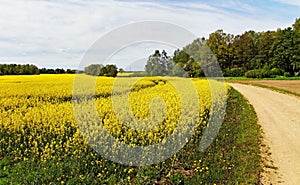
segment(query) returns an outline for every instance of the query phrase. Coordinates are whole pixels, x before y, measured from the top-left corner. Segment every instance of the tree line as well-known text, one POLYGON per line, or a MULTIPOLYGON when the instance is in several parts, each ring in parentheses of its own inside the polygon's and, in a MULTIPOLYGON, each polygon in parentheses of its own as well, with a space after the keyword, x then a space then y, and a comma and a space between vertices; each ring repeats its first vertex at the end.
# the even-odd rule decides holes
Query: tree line
MULTIPOLYGON (((116 77, 118 72, 118 69, 116 65, 109 64, 105 66, 101 64, 92 64, 88 66, 84 69, 85 74, 95 76, 103 76, 112 77, 116 77)), ((121 68, 119 71, 123 71, 121 68)))
MULTIPOLYGON (((118 69, 116 65, 108 65, 104 66, 99 64, 93 64, 85 68, 84 71, 77 71, 73 69, 68 69, 58 68, 54 69, 48 68, 40 68, 40 69, 36 66, 32 64, 0 64, 0 75, 29 75, 50 74, 74 74, 77 72, 82 73, 86 73, 87 75, 100 76, 116 77, 118 72, 118 69)), ((123 72, 123 69, 119 69, 120 72, 123 72)))
POLYGON ((39 74, 75 74, 77 71, 73 69, 68 69, 66 70, 62 68, 50 69, 45 68, 41 68, 40 70, 39 68, 39 74))
POLYGON ((43 68, 39 69, 37 66, 30 64, 0 64, 0 75, 29 75, 48 74, 75 74, 76 72, 76 70, 70 69, 65 70, 61 68, 53 69, 49 69, 43 68))
POLYGON ((200 38, 195 40, 181 50, 176 50, 171 58, 164 50, 161 54, 158 50, 153 54, 149 56, 145 69, 148 75, 152 76, 159 75, 168 75, 194 77, 200 77, 204 76, 203 67, 208 68, 212 57, 204 46, 208 46, 218 62, 223 72, 224 76, 230 76, 234 77, 243 76, 254 78, 263 78, 281 76, 300 76, 300 19, 296 19, 295 23, 290 27, 283 29, 277 29, 277 31, 269 31, 263 32, 247 31, 240 35, 229 34, 220 29, 210 34, 208 39, 200 38))

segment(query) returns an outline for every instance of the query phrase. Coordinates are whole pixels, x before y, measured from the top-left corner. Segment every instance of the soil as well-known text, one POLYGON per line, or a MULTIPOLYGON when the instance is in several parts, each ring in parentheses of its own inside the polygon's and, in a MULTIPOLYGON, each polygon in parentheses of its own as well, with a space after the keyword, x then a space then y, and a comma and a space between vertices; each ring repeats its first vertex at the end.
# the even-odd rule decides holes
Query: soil
POLYGON ((264 85, 272 87, 275 87, 281 89, 290 91, 295 93, 300 94, 300 80, 248 80, 244 81, 241 81, 241 83, 258 84, 264 85))

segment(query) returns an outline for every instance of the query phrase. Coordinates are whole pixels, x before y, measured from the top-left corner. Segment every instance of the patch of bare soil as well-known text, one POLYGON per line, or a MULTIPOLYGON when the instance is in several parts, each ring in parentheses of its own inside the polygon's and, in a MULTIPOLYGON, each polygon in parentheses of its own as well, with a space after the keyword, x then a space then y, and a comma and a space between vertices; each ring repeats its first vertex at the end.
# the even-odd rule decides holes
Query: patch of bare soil
POLYGON ((243 81, 242 83, 244 82, 248 84, 258 84, 265 85, 271 87, 275 87, 281 89, 287 90, 295 93, 300 94, 300 80, 248 80, 250 81, 246 80, 248 81, 243 81))

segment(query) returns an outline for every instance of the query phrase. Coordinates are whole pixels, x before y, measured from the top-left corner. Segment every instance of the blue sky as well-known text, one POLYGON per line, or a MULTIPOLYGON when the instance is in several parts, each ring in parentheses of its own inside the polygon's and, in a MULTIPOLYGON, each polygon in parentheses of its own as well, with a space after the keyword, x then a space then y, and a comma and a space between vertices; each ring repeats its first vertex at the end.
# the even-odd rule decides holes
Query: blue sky
MULTIPOLYGON (((40 1, 33 0, 15 1, 5 0, 1 1, 0 12, 0 25, 1 29, 0 36, 0 63, 30 63, 35 64, 40 67, 50 67, 77 68, 84 54, 95 41, 105 34, 116 28, 129 23, 148 20, 154 20, 172 23, 183 27, 200 37, 204 36, 207 37, 209 33, 221 28, 227 33, 240 34, 247 30, 263 31, 266 30, 275 30, 278 28, 285 28, 292 25, 297 17, 300 17, 300 0, 251 0, 247 1, 239 0, 212 0, 208 1, 200 0, 162 0, 158 1, 154 0, 141 1, 131 0, 106 0, 100 1, 92 0, 88 1, 82 0, 72 0, 60 1, 56 0, 40 1)), ((133 46, 119 53, 112 57, 112 63, 117 63, 121 67, 125 67, 132 62, 139 60, 148 56, 154 48, 165 49, 170 53, 175 49, 167 46, 147 43, 146 45, 133 46)))

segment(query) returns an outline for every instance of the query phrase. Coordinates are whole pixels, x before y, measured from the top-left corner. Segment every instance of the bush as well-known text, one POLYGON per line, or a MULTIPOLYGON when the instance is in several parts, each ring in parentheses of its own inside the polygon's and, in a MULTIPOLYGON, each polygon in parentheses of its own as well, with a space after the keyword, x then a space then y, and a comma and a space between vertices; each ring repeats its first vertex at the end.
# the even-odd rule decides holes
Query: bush
POLYGON ((262 75, 263 77, 262 72, 262 70, 249 70, 251 71, 247 71, 245 74, 246 77, 249 78, 263 78, 262 75))
POLYGON ((245 75, 245 70, 243 69, 238 68, 234 68, 232 69, 228 69, 224 71, 224 77, 241 77, 245 75))
POLYGON ((194 73, 194 77, 197 78, 201 77, 205 77, 204 71, 200 70, 196 70, 194 73))
POLYGON ((284 75, 284 77, 291 77, 291 74, 289 72, 285 72, 284 75))
POLYGON ((269 71, 270 77, 274 78, 273 77, 275 78, 277 76, 282 76, 284 72, 282 69, 276 68, 274 68, 269 71))
MULTIPOLYGON (((271 70, 265 68, 263 69, 251 70, 246 72, 245 75, 248 78, 275 78, 276 76, 280 76, 285 74, 284 71, 282 69, 276 68, 271 69, 271 70)), ((290 76, 289 72, 287 75, 286 73, 286 75, 290 76)))

